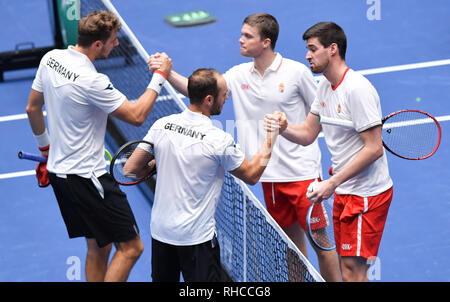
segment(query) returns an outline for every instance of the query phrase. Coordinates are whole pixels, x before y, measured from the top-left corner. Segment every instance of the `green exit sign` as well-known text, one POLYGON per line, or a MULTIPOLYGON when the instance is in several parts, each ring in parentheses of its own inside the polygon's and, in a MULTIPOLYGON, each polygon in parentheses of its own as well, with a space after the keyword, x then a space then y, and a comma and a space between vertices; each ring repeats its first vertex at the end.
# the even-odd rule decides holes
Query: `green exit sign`
POLYGON ((216 21, 215 17, 209 13, 203 10, 198 10, 194 11, 176 14, 165 16, 165 21, 171 25, 177 27, 183 27, 192 26, 210 23, 216 21))

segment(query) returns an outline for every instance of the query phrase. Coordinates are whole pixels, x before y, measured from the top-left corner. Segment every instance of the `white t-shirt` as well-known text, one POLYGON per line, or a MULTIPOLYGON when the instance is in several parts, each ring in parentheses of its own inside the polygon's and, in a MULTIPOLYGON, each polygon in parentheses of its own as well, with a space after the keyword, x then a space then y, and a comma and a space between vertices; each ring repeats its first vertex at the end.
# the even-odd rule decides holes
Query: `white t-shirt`
MULTIPOLYGON (((290 123, 296 124, 301 123, 305 120, 316 93, 316 82, 308 68, 299 62, 284 58, 278 52, 274 61, 262 77, 256 69, 253 62, 244 63, 233 67, 224 74, 229 90, 232 94, 236 123, 238 142, 248 158, 252 158, 267 137, 263 125, 264 116, 275 111, 285 112, 290 123)), ((321 155, 317 140, 310 145, 305 147, 291 142, 280 136, 277 140, 273 150, 271 159, 260 180, 264 182, 287 182, 311 179, 321 176, 321 155)))
POLYGON ((186 109, 184 112, 161 118, 155 122, 144 139, 154 144, 156 167, 158 171, 154 201, 151 218, 151 231, 153 239, 170 244, 179 246, 200 244, 212 239, 215 233, 215 221, 214 216, 224 179, 225 170, 231 171, 239 167, 244 160, 245 156, 236 146, 231 135, 215 127, 207 116, 186 109))
POLYGON ((59 174, 77 174, 84 177, 89 177, 94 173, 97 177, 107 172, 104 156, 104 141, 108 114, 117 109, 126 98, 121 92, 114 88, 107 76, 97 72, 94 66, 87 56, 76 51, 71 46, 64 50, 53 50, 44 55, 31 88, 44 94, 50 138, 50 147, 47 167, 48 171, 59 174))
MULTIPOLYGON (((332 168, 335 173, 340 171, 351 162, 364 145, 359 133, 370 128, 381 124, 382 114, 379 96, 375 88, 365 77, 348 68, 342 80, 338 86, 333 88, 327 79, 323 79, 319 84, 316 98, 311 108, 311 113, 322 116, 351 121, 355 124, 355 129, 350 129, 343 127, 327 125, 322 125, 325 140, 332 157, 332 168)), ((362 172, 340 185, 335 192, 339 194, 351 194, 365 197, 377 195, 389 189, 393 184, 389 174, 387 158, 384 150, 383 155, 362 172)))

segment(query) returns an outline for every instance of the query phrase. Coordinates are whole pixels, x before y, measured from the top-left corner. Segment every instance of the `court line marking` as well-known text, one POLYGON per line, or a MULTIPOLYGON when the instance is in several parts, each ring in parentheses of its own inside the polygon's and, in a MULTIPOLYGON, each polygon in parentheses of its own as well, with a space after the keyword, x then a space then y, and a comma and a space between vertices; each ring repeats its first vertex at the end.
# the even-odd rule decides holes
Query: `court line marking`
MULTIPOLYGON (((439 66, 450 65, 450 59, 442 59, 444 60, 439 60, 407 64, 390 66, 384 67, 359 70, 357 72, 363 75, 367 75, 392 72, 409 70, 416 69, 435 67, 439 66)), ((319 76, 315 76, 315 79, 319 81, 325 77, 321 75, 319 76)))
POLYGON ((34 170, 29 170, 25 171, 15 172, 0 174, 0 179, 6 179, 20 177, 34 175, 36 174, 36 171, 34 170))
MULTIPOLYGON (((0 179, 6 179, 19 177, 35 175, 35 170, 29 170, 27 171, 16 172, 6 173, 0 174, 0 179)), ((450 121, 450 115, 444 115, 446 116, 435 117, 439 122, 450 121)), ((318 138, 322 138, 324 137, 323 132, 320 132, 318 136, 318 138)))
POLYGON ((375 68, 370 69, 360 70, 358 72, 364 75, 383 73, 416 69, 426 68, 439 66, 450 65, 450 59, 443 59, 445 60, 440 60, 408 64, 400 65, 387 67, 375 68))
MULTIPOLYGON (((447 65, 450 65, 450 59, 446 59, 444 60, 440 60, 409 64, 392 66, 388 67, 375 68, 371 69, 359 70, 358 72, 364 75, 381 73, 385 73, 399 71, 432 67, 447 65)), ((26 176, 35 175, 35 170, 28 170, 30 171, 25 171, 0 174, 0 179, 5 179, 26 176)), ((19 114, 0 117, 0 122, 3 122, 24 119, 28 118, 26 113, 24 114, 19 114)), ((446 121, 450 121, 450 114, 445 116, 437 117, 436 118, 439 122, 446 121)), ((323 139, 323 132, 321 132, 318 137, 323 139)), ((44 116, 47 114, 44 110, 44 116)), ((323 77, 322 75, 318 77, 323 77)))
MULTIPOLYGON (((4 122, 17 120, 26 119, 28 118, 28 116, 25 112, 24 114, 19 114, 4 116, 0 116, 0 122, 4 122)), ((45 116, 47 115, 46 111, 43 111, 43 115, 45 116)))
MULTIPOLYGON (((450 65, 450 59, 442 59, 444 60, 439 60, 408 64, 391 66, 385 67, 375 68, 369 69, 359 70, 356 72, 366 75, 385 73, 400 71, 425 68, 434 67, 439 66, 450 65)), ((28 114, 17 114, 13 115, 0 117, 0 122, 3 122, 15 120, 26 119, 28 114)), ((156 101, 162 101, 167 100, 172 98, 167 96, 159 96, 156 101)), ((322 75, 320 76, 316 76, 315 79, 319 80, 325 77, 322 75)), ((184 98, 186 96, 180 95, 184 98)), ((46 113, 44 110, 44 116, 46 113)))

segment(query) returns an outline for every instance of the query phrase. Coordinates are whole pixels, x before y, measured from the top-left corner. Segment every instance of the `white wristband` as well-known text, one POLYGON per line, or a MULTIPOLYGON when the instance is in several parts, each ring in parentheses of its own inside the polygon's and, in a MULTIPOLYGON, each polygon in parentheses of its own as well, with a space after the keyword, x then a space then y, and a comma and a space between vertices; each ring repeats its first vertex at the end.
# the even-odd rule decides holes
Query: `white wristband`
POLYGON ((155 71, 153 74, 152 78, 147 88, 150 89, 154 90, 157 94, 159 94, 166 80, 166 79, 162 72, 155 71))
POLYGON ((34 135, 35 138, 39 148, 43 148, 48 146, 50 145, 50 141, 49 136, 47 132, 47 129, 45 129, 45 130, 42 134, 38 135, 34 135))

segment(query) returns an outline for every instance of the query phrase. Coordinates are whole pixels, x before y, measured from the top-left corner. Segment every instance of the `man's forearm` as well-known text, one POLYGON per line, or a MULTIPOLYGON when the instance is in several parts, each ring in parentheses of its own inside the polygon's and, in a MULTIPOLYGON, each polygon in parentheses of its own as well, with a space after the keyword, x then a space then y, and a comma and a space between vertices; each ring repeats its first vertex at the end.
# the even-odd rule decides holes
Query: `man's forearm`
POLYGON ((30 94, 27 106, 26 111, 31 128, 34 135, 40 135, 44 132, 46 128, 45 121, 42 109, 44 104, 43 97, 42 93, 32 90, 30 94))
POLYGON ((317 136, 312 135, 308 130, 307 132, 305 125, 303 124, 300 124, 296 125, 289 125, 281 134, 283 137, 292 142, 298 144, 305 146, 309 145, 310 144, 314 141, 317 136))
POLYGON ((188 97, 188 78, 187 78, 171 69, 171 71, 169 74, 167 79, 172 86, 178 91, 182 94, 188 97))
POLYGON ((379 158, 383 155, 384 151, 382 143, 381 134, 381 127, 377 127, 366 131, 360 134, 364 142, 364 146, 347 166, 338 173, 334 175, 330 179, 336 187, 360 173, 379 158))

